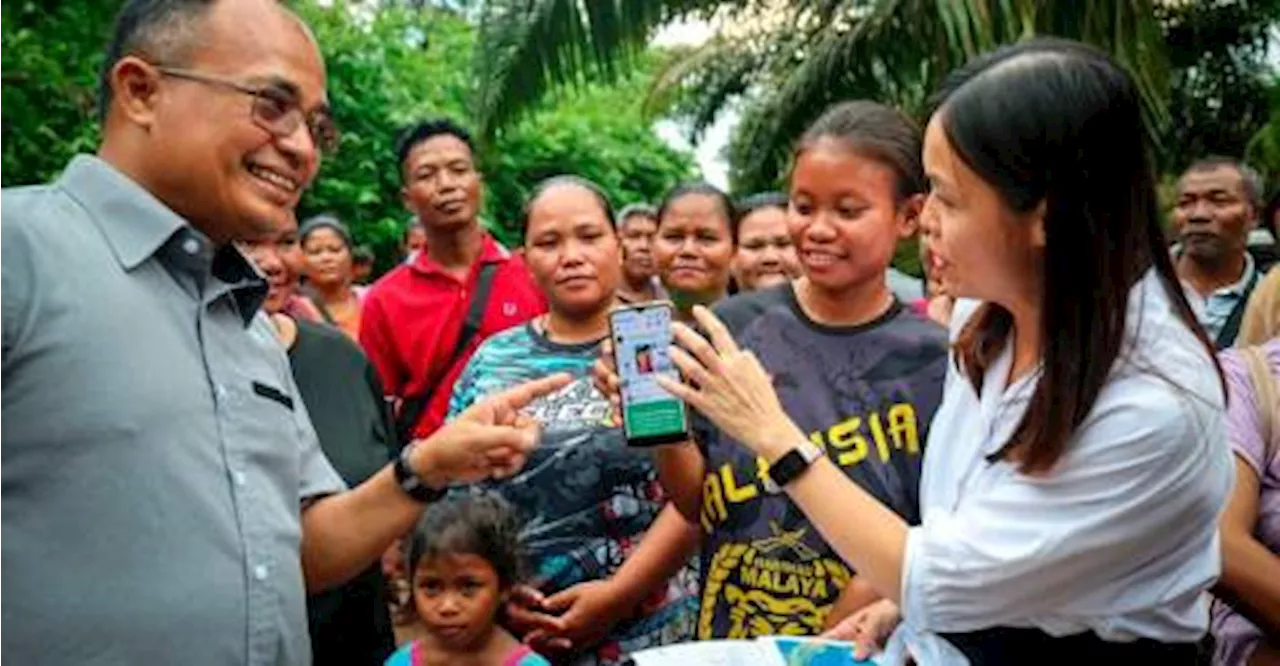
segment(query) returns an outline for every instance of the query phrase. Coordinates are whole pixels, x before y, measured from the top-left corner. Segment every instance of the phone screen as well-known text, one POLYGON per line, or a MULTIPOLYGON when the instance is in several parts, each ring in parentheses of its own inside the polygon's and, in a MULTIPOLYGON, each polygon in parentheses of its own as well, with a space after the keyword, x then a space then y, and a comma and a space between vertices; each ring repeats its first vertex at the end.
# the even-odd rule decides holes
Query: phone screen
POLYGON ((629 445, 642 446, 683 441, 687 438, 688 426, 686 407, 683 402, 660 387, 654 379, 661 374, 679 380, 679 374, 670 357, 672 309, 667 303, 654 303, 616 310, 610 314, 612 339, 620 384, 624 431, 629 445))

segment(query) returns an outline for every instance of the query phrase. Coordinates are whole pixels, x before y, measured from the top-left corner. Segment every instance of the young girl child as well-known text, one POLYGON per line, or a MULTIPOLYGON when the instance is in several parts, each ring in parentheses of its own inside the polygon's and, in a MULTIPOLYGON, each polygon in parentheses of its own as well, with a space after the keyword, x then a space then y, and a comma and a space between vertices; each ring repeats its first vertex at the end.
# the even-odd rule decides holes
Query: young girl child
POLYGON ((425 630, 425 638, 407 643, 388 659, 385 666, 550 666, 548 662, 498 625, 499 611, 505 606, 511 587, 520 582, 524 566, 518 536, 519 527, 509 504, 492 494, 451 499, 428 508, 412 534, 405 554, 414 605, 425 630))

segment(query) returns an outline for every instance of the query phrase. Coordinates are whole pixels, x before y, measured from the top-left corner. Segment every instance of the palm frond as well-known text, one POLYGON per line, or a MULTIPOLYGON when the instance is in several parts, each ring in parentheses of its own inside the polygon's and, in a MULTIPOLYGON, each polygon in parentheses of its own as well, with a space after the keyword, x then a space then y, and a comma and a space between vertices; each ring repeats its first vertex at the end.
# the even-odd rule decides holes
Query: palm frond
POLYGON ((609 81, 615 76, 619 64, 626 64, 647 41, 655 28, 675 18, 713 9, 725 4, 722 0, 492 0, 483 7, 475 56, 477 88, 475 96, 475 113, 481 133, 488 135, 538 101, 551 88, 599 75, 609 81))
POLYGON ((731 40, 717 37, 686 53, 677 55, 657 74, 643 102, 642 111, 649 117, 666 114, 686 119, 693 139, 710 126, 732 99, 745 93, 765 61, 758 49, 747 40, 731 40))

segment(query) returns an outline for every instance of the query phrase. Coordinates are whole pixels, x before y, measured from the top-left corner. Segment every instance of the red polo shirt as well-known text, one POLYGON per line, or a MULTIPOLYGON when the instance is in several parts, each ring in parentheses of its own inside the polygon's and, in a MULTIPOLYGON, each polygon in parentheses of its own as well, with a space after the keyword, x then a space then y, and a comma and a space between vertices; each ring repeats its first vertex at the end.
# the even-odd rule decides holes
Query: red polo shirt
POLYGON ((479 260, 473 265, 464 284, 450 275, 423 251, 410 263, 396 268, 372 285, 363 302, 360 341, 389 395, 400 399, 420 395, 427 386, 443 382, 436 390, 414 429, 414 437, 425 437, 441 426, 447 413, 453 385, 477 346, 489 336, 526 321, 546 311, 546 302, 521 258, 513 255, 486 234, 479 260), (458 360, 450 367, 445 367, 461 333, 482 263, 498 263, 484 316, 478 333, 458 360))

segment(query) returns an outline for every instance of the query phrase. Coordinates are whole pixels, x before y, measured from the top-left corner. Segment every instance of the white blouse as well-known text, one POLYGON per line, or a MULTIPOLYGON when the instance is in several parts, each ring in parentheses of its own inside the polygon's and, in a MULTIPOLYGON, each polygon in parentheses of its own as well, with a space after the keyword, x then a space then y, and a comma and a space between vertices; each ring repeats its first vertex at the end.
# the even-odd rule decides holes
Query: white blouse
MULTIPOLYGON (((906 644, 923 664, 965 663, 957 651, 936 634, 969 631, 1000 626, 1035 627, 1058 637, 1092 630, 1109 642, 1144 637, 1166 642, 1196 642, 1208 626, 1206 590, 1221 572, 1217 523, 1234 479, 1231 455, 1225 440, 1223 394, 1210 354, 1179 319, 1154 270, 1130 291, 1125 346, 1098 398, 1056 466, 1046 476, 1023 476, 1012 463, 985 460, 1007 441, 1025 411, 1039 372, 1005 386, 1013 352, 1009 344, 986 374, 981 394, 952 366, 947 377, 943 400, 931 425, 921 485, 922 524, 908 533, 901 593, 903 624, 893 642, 906 644)), ((952 328, 952 339, 978 306, 973 301, 957 303, 952 328)))

